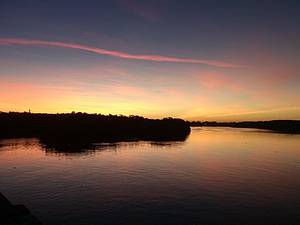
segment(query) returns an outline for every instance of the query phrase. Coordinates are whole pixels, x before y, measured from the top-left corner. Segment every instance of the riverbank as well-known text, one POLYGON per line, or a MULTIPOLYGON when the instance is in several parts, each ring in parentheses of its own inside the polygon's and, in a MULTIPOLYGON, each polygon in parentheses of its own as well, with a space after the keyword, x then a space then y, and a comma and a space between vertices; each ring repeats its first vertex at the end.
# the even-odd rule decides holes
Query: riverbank
POLYGON ((272 131, 281 133, 300 134, 300 120, 274 120, 270 121, 254 121, 234 122, 203 122, 197 121, 189 122, 189 125, 193 127, 205 126, 224 127, 248 128, 264 129, 272 131))

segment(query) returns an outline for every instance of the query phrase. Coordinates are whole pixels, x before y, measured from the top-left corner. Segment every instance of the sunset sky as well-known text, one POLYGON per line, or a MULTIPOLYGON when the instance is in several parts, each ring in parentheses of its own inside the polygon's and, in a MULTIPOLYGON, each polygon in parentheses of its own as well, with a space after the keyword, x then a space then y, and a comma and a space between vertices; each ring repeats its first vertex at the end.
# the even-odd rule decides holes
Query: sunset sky
POLYGON ((92 113, 138 115, 152 118, 177 117, 189 120, 228 121, 286 119, 300 119, 300 1, 238 1, 162 0, 152 1, 130 0, 71 1, 14 0, 0 0, 0 111, 5 111, 60 112, 82 111, 92 113))

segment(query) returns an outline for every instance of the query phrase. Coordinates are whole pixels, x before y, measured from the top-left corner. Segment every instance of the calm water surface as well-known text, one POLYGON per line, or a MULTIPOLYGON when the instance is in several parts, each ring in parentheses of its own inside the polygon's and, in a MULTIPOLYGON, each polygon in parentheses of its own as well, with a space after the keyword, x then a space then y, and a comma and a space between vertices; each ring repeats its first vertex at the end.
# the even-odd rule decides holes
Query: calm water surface
POLYGON ((250 129, 226 128, 194 128, 186 142, 138 142, 98 145, 94 148, 71 154, 47 148, 40 143, 38 139, 8 139, 0 141, 0 191, 8 197, 14 204, 23 203, 46 225, 150 224, 300 224, 300 135, 279 134, 250 129))

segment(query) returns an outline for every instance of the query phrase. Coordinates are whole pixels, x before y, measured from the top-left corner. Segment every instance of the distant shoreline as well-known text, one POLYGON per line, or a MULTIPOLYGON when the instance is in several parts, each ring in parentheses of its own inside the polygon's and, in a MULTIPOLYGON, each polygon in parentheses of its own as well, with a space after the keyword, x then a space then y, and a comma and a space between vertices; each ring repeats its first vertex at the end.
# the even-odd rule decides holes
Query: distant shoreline
POLYGON ((158 141, 184 141, 190 133, 190 127, 222 127, 245 128, 252 128, 269 130, 275 132, 281 133, 300 134, 300 120, 282 120, 260 121, 229 122, 187 121, 180 119, 169 118, 159 119, 150 119, 139 116, 107 115, 82 113, 80 112, 51 114, 43 113, 17 112, 0 112, 0 138, 37 137, 42 141, 49 144, 74 143, 108 142, 127 141, 141 140, 158 141))
POLYGON ((300 134, 300 120, 273 120, 269 121, 255 121, 233 122, 203 122, 197 121, 189 122, 190 127, 223 127, 242 128, 252 128, 269 130, 274 132, 283 133, 296 134, 300 134))

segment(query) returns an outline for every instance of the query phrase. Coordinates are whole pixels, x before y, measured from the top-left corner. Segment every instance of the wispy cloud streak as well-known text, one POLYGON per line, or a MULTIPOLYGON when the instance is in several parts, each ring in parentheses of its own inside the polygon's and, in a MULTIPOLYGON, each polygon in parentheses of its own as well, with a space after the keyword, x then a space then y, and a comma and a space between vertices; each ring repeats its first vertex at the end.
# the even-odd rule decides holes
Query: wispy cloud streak
POLYGON ((154 61, 159 62, 167 62, 182 63, 186 63, 203 64, 211 66, 229 68, 236 68, 240 67, 239 65, 227 63, 222 61, 214 60, 205 60, 190 58, 171 57, 158 55, 142 55, 130 54, 125 52, 109 50, 77 44, 71 43, 59 42, 39 40, 24 39, 12 38, 0 38, 0 45, 26 45, 48 47, 57 47, 75 49, 86 51, 101 55, 106 55, 121 58, 136 60, 154 61))
POLYGON ((273 112, 277 112, 293 110, 299 110, 300 108, 300 107, 296 106, 293 106, 289 107, 285 107, 270 109, 263 110, 249 111, 238 112, 230 113, 226 113, 212 114, 206 117, 220 117, 233 116, 244 115, 257 114, 261 114, 273 112))

